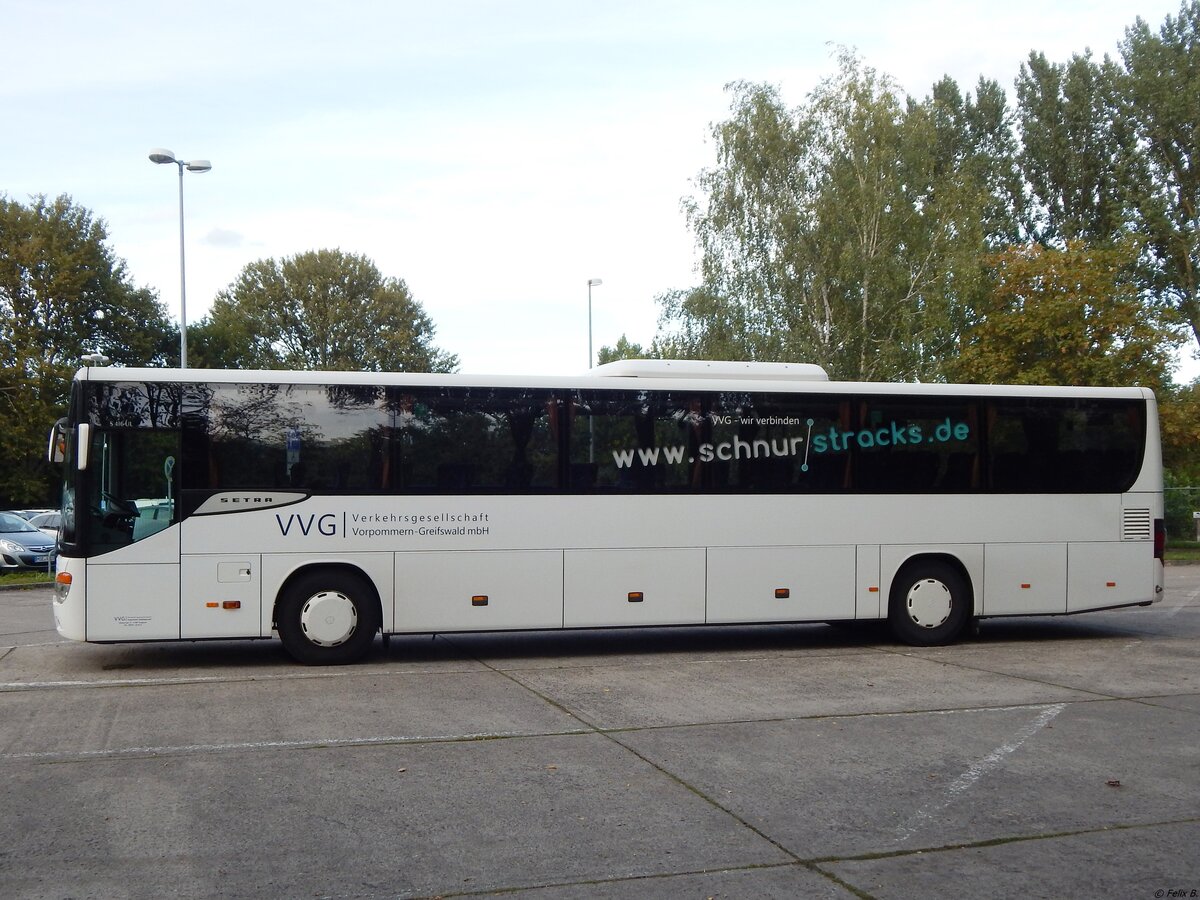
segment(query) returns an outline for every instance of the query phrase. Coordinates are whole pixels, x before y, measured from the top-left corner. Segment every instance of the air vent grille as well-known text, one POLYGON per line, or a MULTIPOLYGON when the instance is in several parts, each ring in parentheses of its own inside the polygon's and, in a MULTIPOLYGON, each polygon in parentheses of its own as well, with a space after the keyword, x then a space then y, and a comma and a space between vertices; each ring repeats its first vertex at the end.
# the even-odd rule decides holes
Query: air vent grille
POLYGON ((1125 509, 1123 513, 1122 534, 1122 540, 1129 541, 1150 541, 1153 535, 1151 513, 1149 509, 1125 509))

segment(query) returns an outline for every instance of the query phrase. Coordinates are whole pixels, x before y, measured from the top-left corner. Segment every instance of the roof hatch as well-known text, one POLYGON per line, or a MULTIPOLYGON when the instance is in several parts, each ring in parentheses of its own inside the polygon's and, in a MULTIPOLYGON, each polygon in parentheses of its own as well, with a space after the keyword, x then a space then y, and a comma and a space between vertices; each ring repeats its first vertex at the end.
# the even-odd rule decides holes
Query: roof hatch
POLYGON ((813 364, 774 362, 627 359, 614 361, 591 369, 591 374, 598 377, 670 378, 758 380, 829 381, 828 376, 824 369, 813 364))

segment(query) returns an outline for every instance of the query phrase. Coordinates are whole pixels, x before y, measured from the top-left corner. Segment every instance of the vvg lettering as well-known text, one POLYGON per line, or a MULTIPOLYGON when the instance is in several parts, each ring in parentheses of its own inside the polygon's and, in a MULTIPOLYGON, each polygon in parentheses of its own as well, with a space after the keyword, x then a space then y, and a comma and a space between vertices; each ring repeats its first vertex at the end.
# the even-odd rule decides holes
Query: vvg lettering
POLYGON ((323 514, 319 516, 312 514, 305 516, 293 513, 288 515, 285 520, 279 513, 275 517, 283 535, 287 537, 294 527, 303 537, 315 532, 324 536, 334 536, 337 532, 337 516, 333 514, 323 514))

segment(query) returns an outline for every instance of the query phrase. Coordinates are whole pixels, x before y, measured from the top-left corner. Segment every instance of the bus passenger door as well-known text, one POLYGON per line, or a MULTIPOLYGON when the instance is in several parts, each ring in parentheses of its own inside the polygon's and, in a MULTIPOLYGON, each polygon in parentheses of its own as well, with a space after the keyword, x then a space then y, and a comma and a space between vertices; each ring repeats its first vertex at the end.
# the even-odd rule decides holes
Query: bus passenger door
POLYGON ((179 637, 179 529, 177 524, 175 463, 180 440, 175 430, 140 427, 106 428, 82 426, 77 464, 82 472, 79 494, 67 499, 73 506, 78 531, 86 542, 87 556, 84 571, 86 598, 86 639, 92 641, 173 639, 179 637))

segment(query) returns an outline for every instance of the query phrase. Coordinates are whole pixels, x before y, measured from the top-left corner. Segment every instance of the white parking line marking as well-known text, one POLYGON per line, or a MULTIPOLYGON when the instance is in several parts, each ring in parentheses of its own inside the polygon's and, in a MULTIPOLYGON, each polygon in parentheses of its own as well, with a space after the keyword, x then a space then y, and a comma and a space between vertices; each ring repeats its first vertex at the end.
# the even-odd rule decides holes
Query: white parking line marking
POLYGON ((309 749, 400 744, 457 742, 518 737, 556 736, 590 733, 585 729, 573 729, 546 735, 540 732, 491 732, 437 735, 420 735, 292 740, 209 744, 149 746, 98 750, 21 752, 0 754, 0 760, 11 761, 62 762, 124 758, 134 756, 182 755, 213 753, 217 752, 289 749, 309 749))
POLYGON ((982 778, 1001 765, 1006 758, 1018 749, 1030 738, 1043 729, 1066 708, 1065 702, 1046 707, 1035 720, 1019 730, 1010 740, 994 750, 986 757, 974 763, 950 785, 941 799, 918 810, 910 819, 908 823, 898 828, 897 844, 908 840, 923 826, 932 820, 982 778))
POLYGON ((1200 594, 1200 587, 1189 593, 1186 597, 1175 605, 1166 613, 1166 617, 1170 618, 1174 616, 1182 609, 1186 606, 1196 601, 1200 594))

